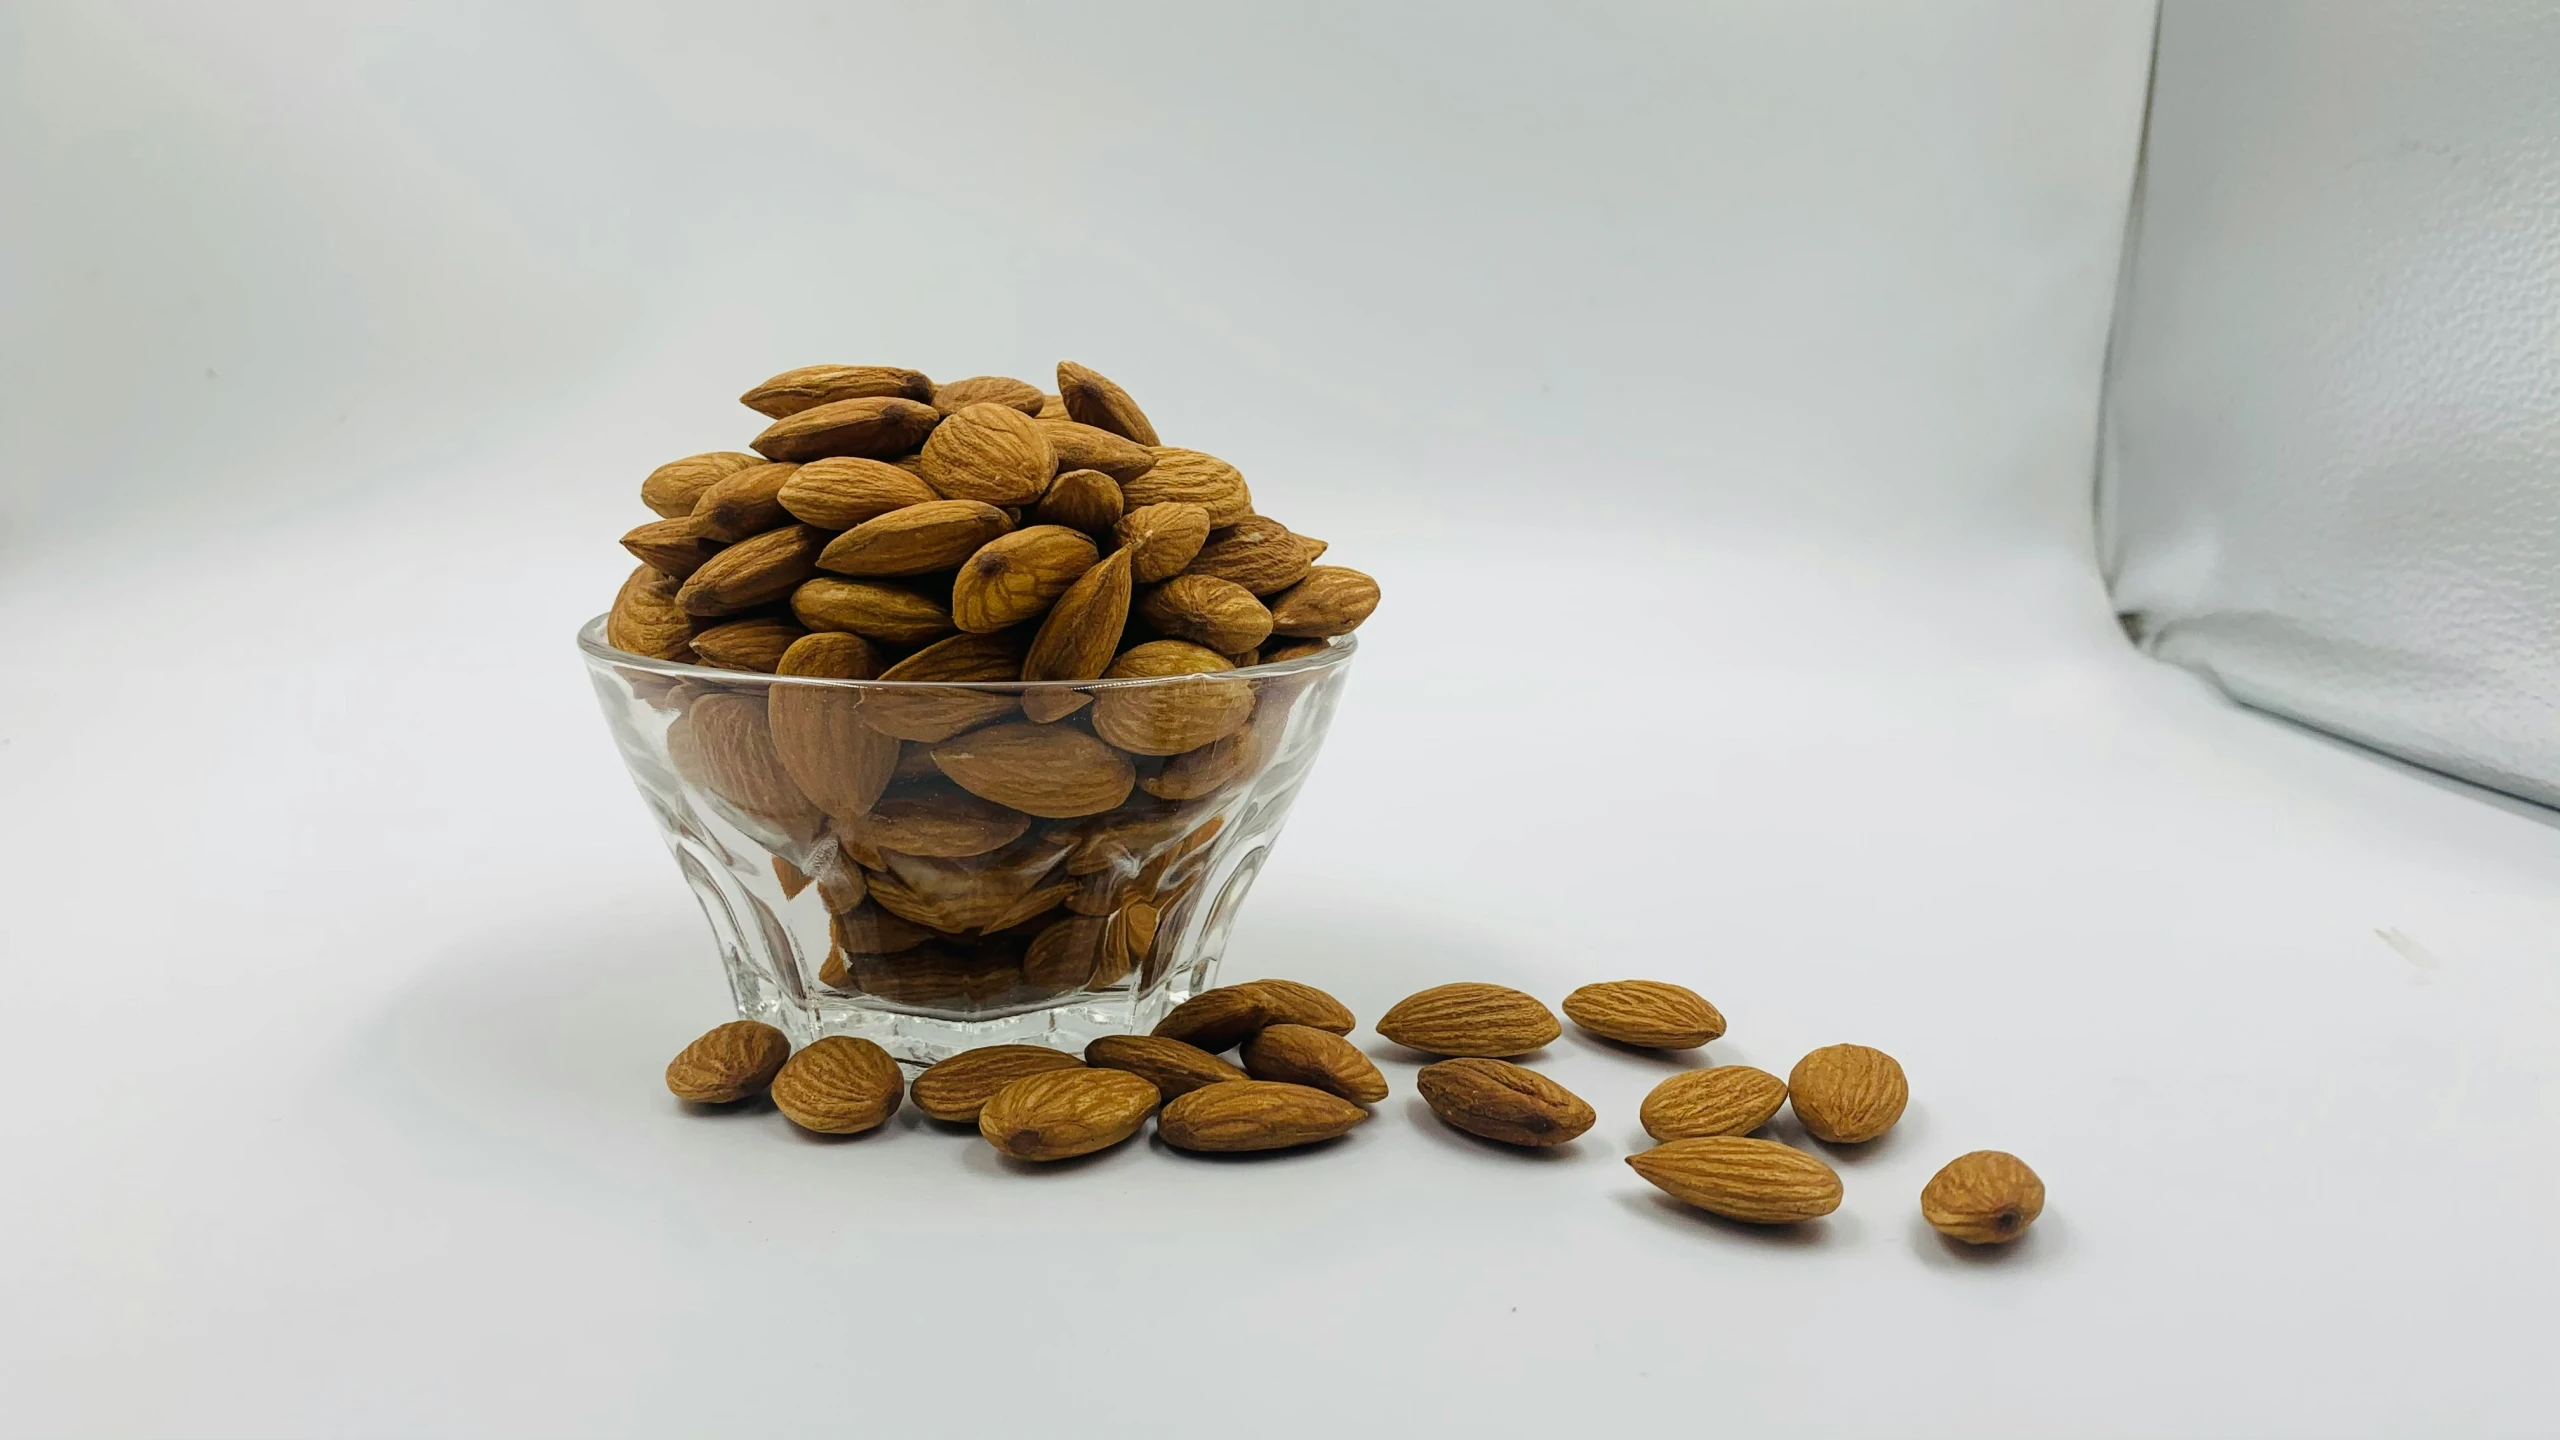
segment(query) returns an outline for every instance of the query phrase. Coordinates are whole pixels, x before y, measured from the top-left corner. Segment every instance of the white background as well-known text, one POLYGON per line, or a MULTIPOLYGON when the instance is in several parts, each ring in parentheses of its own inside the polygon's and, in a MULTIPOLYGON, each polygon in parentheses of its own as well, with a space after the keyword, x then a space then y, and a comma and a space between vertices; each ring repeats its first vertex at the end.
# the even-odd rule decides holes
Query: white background
POLYGON ((2090 431, 2151 29, 2141 4, 1896 7, 103 6, 0 8, 0 627, 0 1011, 13 1094, 0 1123, 0 1430, 31 1434, 1101 1433, 2399 1434, 2537 1432, 2552 1410, 2560 841, 2546 819, 2241 712, 2124 647, 2088 557, 2090 431), (731 396, 774 370, 823 359, 1038 376, 1067 356, 1126 382, 1171 437, 1238 460, 1262 504, 1386 585, 1329 750, 1242 922, 1227 974, 1304 977, 1372 1016, 1423 984, 1480 977, 1543 994, 1632 973, 1693 983, 1734 1022, 1705 1058, 1782 1070, 1811 1045, 1855 1038, 1901 1056, 1917 1098, 1893 1136, 1837 1162, 1849 1199, 1829 1221, 1769 1234, 1683 1212, 1627 1172, 1637 1100, 1673 1064, 1564 1038, 1538 1061, 1602 1112, 1580 1143, 1532 1157, 1469 1142, 1418 1112, 1403 1059, 1375 1122, 1326 1151, 1220 1164, 1141 1144, 1036 1175, 915 1119, 851 1143, 805 1139, 770 1111, 688 1117, 658 1087, 663 1061, 726 1004, 699 920, 612 754, 568 638, 610 595, 649 467, 753 433, 731 396), (2017 1150, 2051 1186, 2046 1220, 2009 1253, 1960 1254, 1916 1221, 1916 1191, 1943 1160, 1981 1145, 2017 1150))

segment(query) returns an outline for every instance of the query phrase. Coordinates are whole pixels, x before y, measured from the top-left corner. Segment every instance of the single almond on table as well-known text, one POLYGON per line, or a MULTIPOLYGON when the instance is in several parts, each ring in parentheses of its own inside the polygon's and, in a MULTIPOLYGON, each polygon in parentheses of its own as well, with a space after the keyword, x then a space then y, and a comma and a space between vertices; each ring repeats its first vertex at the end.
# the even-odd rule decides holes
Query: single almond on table
POLYGON ((1205 1085, 1248 1079, 1246 1073, 1210 1052, 1181 1041, 1159 1036, 1115 1035, 1099 1037, 1087 1046, 1084 1059, 1089 1066, 1124 1070, 1149 1080, 1168 1102, 1205 1085))
POLYGON ((1187 502, 1165 502, 1151 505, 1131 506, 1115 526, 1115 536, 1132 557, 1134 578, 1141 583, 1156 583, 1170 578, 1182 571, 1205 545, 1211 530, 1210 514, 1205 506, 1187 502))
POLYGON ((999 376, 978 376, 945 383, 935 388, 931 398, 936 407, 948 416, 973 404, 993 403, 1036 416, 1047 398, 1037 387, 1021 380, 999 376))
POLYGON ((795 523, 753 536, 712 554, 694 569, 679 592, 679 601, 690 614, 707 617, 735 614, 782 599, 815 574, 817 558, 831 538, 824 531, 795 523))
POLYGON ((1019 506, 1040 498, 1056 470, 1056 457, 1045 432, 1029 415, 1004 405, 984 402, 964 406, 944 419, 924 442, 920 453, 924 481, 945 498, 975 500, 1001 506, 1019 506))
POLYGON ((764 1090, 790 1056, 790 1042, 780 1029, 749 1019, 718 1025, 691 1043, 672 1060, 666 1070, 666 1086, 677 1098, 698 1103, 716 1104, 733 1102, 764 1090))
POLYGON ((710 452, 691 456, 657 467, 643 482, 640 493, 644 505, 664 519, 690 517, 704 492, 720 478, 741 469, 768 463, 761 456, 740 452, 710 452))
POLYGON ((905 585, 817 576, 802 583, 791 595, 790 605, 797 620, 812 631, 845 631, 895 646, 920 646, 952 633, 956 629, 947 607, 905 585))
POLYGON ((1220 1082, 1195 1089, 1168 1104, 1158 1123, 1158 1134, 1172 1148, 1209 1153, 1236 1153, 1298 1147, 1334 1139, 1368 1120, 1371 1112, 1337 1095, 1307 1086, 1252 1079, 1220 1082))
POLYGON ((1789 1099, 1798 1118, 1815 1138, 1834 1143, 1862 1143, 1882 1135, 1898 1121, 1908 1104, 1908 1082, 1900 1064, 1884 1052, 1860 1045, 1841 1044, 1819 1048, 1800 1059, 1788 1077, 1789 1099))
POLYGON ((1213 577, 1238 584, 1257 597, 1288 589, 1308 575, 1314 558, 1308 546, 1277 520, 1255 514, 1211 534, 1205 546, 1191 560, 1183 573, 1213 577))
POLYGON ((1543 1147, 1565 1143, 1586 1132, 1597 1119, 1591 1107, 1570 1091, 1537 1072, 1497 1059, 1469 1057, 1441 1061, 1421 1068, 1415 1084, 1430 1108, 1446 1123, 1480 1137, 1518 1146, 1543 1147))
POLYGON ((1268 978, 1245 982, 1232 988, 1243 990, 1259 999, 1269 1024, 1294 1024, 1338 1035, 1345 1035, 1357 1025, 1352 1011, 1334 996, 1318 987, 1287 979, 1268 978))
POLYGON ((981 1135, 999 1151, 1015 1159, 1042 1162, 1070 1158, 1107 1148, 1133 1136, 1161 1101, 1156 1087, 1141 1077, 1123 1070, 1089 1068, 1079 1065, 1030 1075, 1010 1082, 986 1101, 977 1119, 981 1135))
POLYGON ((1049 439, 1061 473, 1090 468, 1123 483, 1142 475, 1156 463, 1153 451, 1146 446, 1097 427, 1075 422, 1062 413, 1038 417, 1044 435, 1049 439))
POLYGON ((1272 613, 1246 588, 1233 582, 1185 572, 1142 594, 1136 608, 1142 618, 1166 635, 1193 641, 1218 652, 1238 651, 1259 645, 1271 633, 1272 613))
POLYGON ((1561 1024, 1543 1003, 1521 991, 1488 983, 1460 982, 1433 987, 1405 998, 1379 1019, 1376 1029, 1383 1037, 1408 1048, 1445 1056, 1502 1058, 1534 1052, 1561 1034, 1561 1024))
POLYGON ((1110 536, 1123 514, 1123 500, 1118 482, 1105 473, 1091 469, 1064 470, 1051 483, 1038 503, 1037 516, 1043 523, 1068 526, 1092 536, 1110 536))
POLYGON ((1067 414, 1076 421, 1153 448, 1160 440, 1152 423, 1125 390, 1098 372, 1076 363, 1061 361, 1056 370, 1060 396, 1067 414))
POLYGON ((934 763, 960 787, 989 801, 1042 818, 1059 819, 1100 813, 1122 804, 1135 784, 1135 768, 1128 755, 1075 728, 1016 722, 982 727, 941 743, 931 751, 934 763))
POLYGON ((718 547, 700 536, 689 515, 653 521, 634 528, 623 536, 621 542, 625 549, 643 563, 678 579, 688 577, 717 551, 718 547))
POLYGON ((1273 634, 1303 638, 1327 638, 1347 633, 1365 621, 1375 610, 1381 597, 1376 581, 1361 572, 1338 566, 1315 566, 1295 585, 1279 593, 1270 602, 1273 634))
POLYGON ((952 588, 952 615, 961 631, 993 632, 1040 616, 1101 558, 1093 540, 1080 531, 1060 525, 1036 525, 1016 530, 987 542, 961 563, 952 588))
POLYGON ((1313 1087, 1361 1104, 1373 1104, 1385 1098, 1390 1088, 1373 1062, 1360 1050, 1337 1034, 1303 1025, 1273 1023, 1244 1040, 1241 1056, 1245 1072, 1253 1078, 1313 1087))
POLYGON ((709 541, 736 542, 789 523, 791 518, 779 503, 779 491, 798 471, 798 465, 774 463, 745 468, 722 477, 704 491, 690 517, 698 534, 709 541))
POLYGON ((784 511, 801 522, 834 531, 846 530, 898 509, 940 498, 919 476, 881 460, 858 457, 835 457, 802 464, 780 485, 775 498, 784 511))
POLYGON ((836 456, 888 458, 916 449, 935 429, 943 417, 930 405, 899 397, 864 397, 822 403, 776 420, 750 444, 753 450, 776 462, 802 462, 836 456))
POLYGON ((675 578, 645 564, 632 571, 617 594, 607 617, 606 642, 625 652, 657 659, 691 662, 695 657, 690 643, 695 624, 677 600, 682 584, 675 578))
POLYGON ((1254 1032, 1273 1022, 1268 1006, 1261 994, 1245 986, 1228 986, 1204 991, 1179 1004, 1153 1028, 1152 1035, 1183 1041, 1213 1054, 1230 1049, 1254 1032))
MULTIPOLYGON (((1020 674, 1025 681, 1070 681, 1100 678, 1108 668, 1125 626, 1132 590, 1129 553, 1124 550, 1108 556, 1078 577, 1050 608, 1024 658, 1020 674)), ((1023 712, 1036 722, 1051 723, 1090 703, 1085 693, 1064 689, 1025 691, 1021 701, 1023 712)))
POLYGON ((740 397, 741 404, 775 420, 831 402, 863 398, 894 397, 927 402, 935 396, 935 384, 921 372, 900 367, 816 365, 783 372, 750 389, 740 397))
POLYGON ((1640 1109, 1639 1122, 1648 1134, 1660 1141, 1747 1133, 1767 1123, 1787 1100, 1787 1086, 1778 1077, 1750 1066, 1734 1065, 1685 1072, 1665 1079, 1648 1094, 1640 1109))
POLYGON ((990 1098, 1017 1079, 1050 1071, 1083 1068, 1083 1062, 1072 1054, 1040 1046, 1011 1044, 983 1047, 955 1054, 923 1070, 910 1087, 909 1096, 918 1109, 938 1121, 974 1123, 990 1098))
POLYGON ((1169 501, 1200 504, 1207 511, 1212 527, 1232 526, 1254 513, 1248 485, 1236 467, 1214 456, 1180 447, 1153 446, 1154 465, 1142 475, 1123 484, 1124 501, 1132 509, 1169 501))
POLYGON ((1679 1139, 1628 1157, 1627 1162, 1642 1177, 1675 1198, 1729 1219, 1758 1224, 1786 1224, 1817 1218, 1836 1210, 1844 1193, 1838 1175, 1818 1158, 1774 1141, 1734 1136, 1679 1139))
POLYGON ((1971 1152, 1948 1163, 1928 1182, 1921 1195, 1922 1215, 1933 1228, 1953 1239, 1976 1245, 2007 1243, 2020 1237, 2043 1211, 2046 1189, 2037 1174, 2013 1154, 1987 1150, 1971 1152))
POLYGON ((922 575, 955 567, 982 546, 1013 529, 1013 523, 1002 509, 974 499, 947 499, 914 504, 881 515, 835 537, 820 554, 817 567, 836 573, 871 578, 898 578, 922 575))
POLYGON ((820 1038, 790 1057, 771 1082, 771 1096, 777 1109, 801 1128, 832 1134, 860 1133, 881 1125, 898 1108, 905 1090, 904 1075, 896 1061, 881 1047, 868 1039, 838 1035, 820 1038))
POLYGON ((717 668, 768 674, 774 673, 789 647, 808 632, 790 620, 771 617, 759 617, 712 625, 695 633, 692 643, 700 664, 717 668))
POLYGON ((1104 679, 1147 678, 1167 680, 1164 684, 1107 688, 1094 694, 1094 732, 1110 743, 1135 755, 1170 756, 1194 749, 1235 732, 1247 723, 1254 707, 1254 693, 1249 682, 1219 676, 1234 667, 1214 650, 1184 641, 1151 641, 1124 652, 1106 669, 1104 679))
POLYGON ((1591 983, 1572 992, 1561 1004, 1566 1016, 1583 1028, 1608 1039, 1635 1046, 1668 1049, 1694 1049, 1725 1034, 1725 1018, 1696 992, 1672 983, 1644 980, 1591 983))

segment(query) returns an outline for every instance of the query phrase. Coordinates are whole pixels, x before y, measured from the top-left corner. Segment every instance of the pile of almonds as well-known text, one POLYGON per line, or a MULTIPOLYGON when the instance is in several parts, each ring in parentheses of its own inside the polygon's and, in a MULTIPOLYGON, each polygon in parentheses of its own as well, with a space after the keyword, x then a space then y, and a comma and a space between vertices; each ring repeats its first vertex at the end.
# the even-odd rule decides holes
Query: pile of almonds
MULTIPOLYGON (((1035 1045, 998 1045, 961 1053, 923 1070, 909 1090, 887 1053, 869 1041, 831 1036, 793 1054, 780 1031, 750 1020, 718 1026, 668 1067, 668 1087, 683 1100, 725 1104, 767 1088, 783 1114, 813 1131, 856 1132, 883 1124, 905 1095, 932 1119, 969 1125, 1006 1156, 1038 1163, 1087 1154, 1127 1141, 1155 1114, 1158 1137, 1175 1150, 1234 1152, 1292 1148, 1335 1139, 1365 1121, 1390 1088, 1375 1064, 1345 1038, 1357 1020, 1333 995, 1299 982, 1268 979, 1208 990, 1177 1007, 1147 1036, 1102 1037, 1081 1058, 1035 1045)), ((1838 1172, 1807 1150, 1752 1135, 1788 1104, 1806 1133, 1830 1145, 1864 1145, 1891 1130, 1909 1102, 1902 1066, 1879 1049, 1839 1043, 1806 1054, 1784 1079, 1742 1064, 1689 1070, 1660 1082, 1641 1104, 1640 1125, 1660 1144, 1627 1159, 1641 1177, 1677 1199, 1737 1222, 1784 1225, 1831 1214, 1845 1194, 1838 1172)), ((1563 1025, 1537 997, 1504 986, 1467 982, 1432 987, 1398 1002, 1375 1026, 1387 1041, 1440 1058, 1418 1070, 1415 1087, 1440 1121, 1491 1142, 1541 1148, 1571 1142, 1596 1123, 1592 1106, 1549 1078, 1512 1061, 1554 1042, 1563 1025)), ((1941 1234, 1975 1245, 2017 1240, 2043 1211, 2044 1187, 2031 1168, 2006 1152, 1976 1151, 1949 1162, 1923 1188, 1921 1213, 1941 1234)), ((1623 1046, 1694 1050, 1725 1034, 1724 1016, 1691 989, 1661 981, 1629 980, 1588 984, 1565 998, 1562 1009, 1582 1029, 1623 1046)))

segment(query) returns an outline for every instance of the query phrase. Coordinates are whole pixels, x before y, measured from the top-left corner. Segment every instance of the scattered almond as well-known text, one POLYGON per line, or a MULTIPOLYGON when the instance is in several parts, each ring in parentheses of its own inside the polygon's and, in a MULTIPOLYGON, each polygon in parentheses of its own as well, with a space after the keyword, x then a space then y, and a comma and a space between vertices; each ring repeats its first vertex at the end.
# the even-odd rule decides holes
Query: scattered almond
POLYGON ((1129 1071, 1150 1081, 1168 1102, 1205 1085, 1246 1079, 1248 1074, 1202 1048, 1163 1036, 1115 1035, 1097 1038, 1087 1046, 1084 1057, 1089 1066, 1129 1071))
POLYGON ((1468 1057, 1441 1061, 1421 1068, 1415 1085, 1433 1112, 1450 1125, 1487 1139, 1520 1146, 1543 1147, 1566 1143, 1587 1131, 1597 1119, 1591 1107, 1572 1092, 1537 1072, 1495 1058, 1468 1057))
POLYGON ((923 1070, 911 1085, 908 1096, 918 1108, 933 1119, 951 1122, 976 1122, 984 1105, 1000 1090, 1024 1077, 1062 1069, 1083 1069, 1083 1063, 1074 1055, 1040 1046, 1011 1044, 982 1047, 955 1054, 923 1070))
POLYGON ((1834 1143, 1862 1143, 1882 1135, 1899 1120, 1909 1100, 1908 1083, 1901 1066, 1888 1054, 1863 1045, 1841 1044, 1819 1048, 1800 1059, 1788 1077, 1789 1099, 1798 1118, 1815 1138, 1834 1143))
POLYGON ((1821 1160, 1777 1142, 1736 1136, 1718 1136, 1676 1140, 1628 1157, 1627 1163, 1649 1182, 1678 1199, 1729 1219, 1758 1224, 1786 1224, 1817 1218, 1836 1210, 1844 1193, 1838 1175, 1821 1160))
POLYGON ((1168 1104, 1159 1120, 1158 1133, 1169 1146, 1190 1151, 1232 1153, 1296 1147, 1334 1139, 1369 1119, 1371 1112, 1334 1094, 1307 1086, 1258 1080, 1231 1080, 1195 1089, 1168 1104))
POLYGON ((1948 1163, 1925 1186, 1921 1196, 1922 1215, 1932 1227, 1951 1238, 1974 1245, 2003 1244, 2019 1238, 2039 1216, 2045 1204, 2045 1187, 2034 1171, 2016 1157, 2003 1151, 1973 1151, 1948 1163))
POLYGON ((1398 1002, 1376 1024, 1383 1037, 1409 1048, 1443 1056, 1503 1058, 1530 1053, 1559 1037, 1562 1025, 1541 1001, 1520 991, 1494 984, 1459 982, 1426 989, 1398 1002))
POLYGON ((1360 1050, 1337 1034, 1303 1025, 1271 1024, 1244 1040, 1241 1055, 1245 1072, 1253 1078, 1313 1087, 1361 1104, 1374 1104, 1386 1097, 1390 1089, 1374 1063, 1360 1050))
POLYGON ((738 1020, 717 1026, 691 1043, 672 1060, 666 1070, 666 1086, 678 1099, 707 1104, 729 1103, 760 1092, 767 1088, 790 1055, 790 1042, 780 1029, 754 1020, 738 1020))
POLYGON ((1577 1025, 1600 1036, 1629 1045, 1667 1049, 1694 1049, 1725 1034, 1725 1018, 1708 1002, 1688 988, 1659 981, 1629 980, 1587 984, 1566 997, 1561 1008, 1577 1025))
POLYGON ((1776 1076, 1749 1066, 1733 1065, 1684 1072, 1665 1079, 1646 1097, 1640 1109, 1639 1120, 1646 1133, 1661 1141, 1747 1133, 1767 1123, 1787 1100, 1787 1086, 1776 1076))
POLYGON ((1160 1103, 1157 1088, 1142 1077, 1122 1070, 1075 1066, 1019 1077, 987 1099, 978 1116, 979 1133, 1000 1151, 1015 1159, 1043 1162, 1070 1158, 1110 1147, 1134 1135, 1160 1103))
POLYGON ((894 1059, 879 1045, 867 1039, 839 1035, 820 1038, 790 1057, 771 1080, 771 1095, 777 1109, 797 1125, 818 1133, 856 1134, 880 1126, 898 1107, 905 1091, 904 1074, 894 1059))

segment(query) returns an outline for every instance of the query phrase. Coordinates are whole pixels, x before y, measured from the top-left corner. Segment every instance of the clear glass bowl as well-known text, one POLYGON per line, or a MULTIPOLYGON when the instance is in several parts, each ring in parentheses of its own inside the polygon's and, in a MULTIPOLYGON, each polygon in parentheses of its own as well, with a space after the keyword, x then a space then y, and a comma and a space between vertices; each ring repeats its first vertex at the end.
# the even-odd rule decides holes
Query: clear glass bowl
POLYGON ((741 1016, 777 1025, 801 1045, 830 1033, 869 1037, 911 1067, 989 1043, 1034 1043, 1077 1050, 1099 1035, 1146 1032, 1170 1007, 1210 986, 1236 915, 1320 749, 1357 645, 1346 635, 1316 655, 1206 675, 1061 683, 904 683, 796 678, 652 660, 611 648, 600 616, 578 634, 590 674, 625 763, 705 912, 741 1016))

